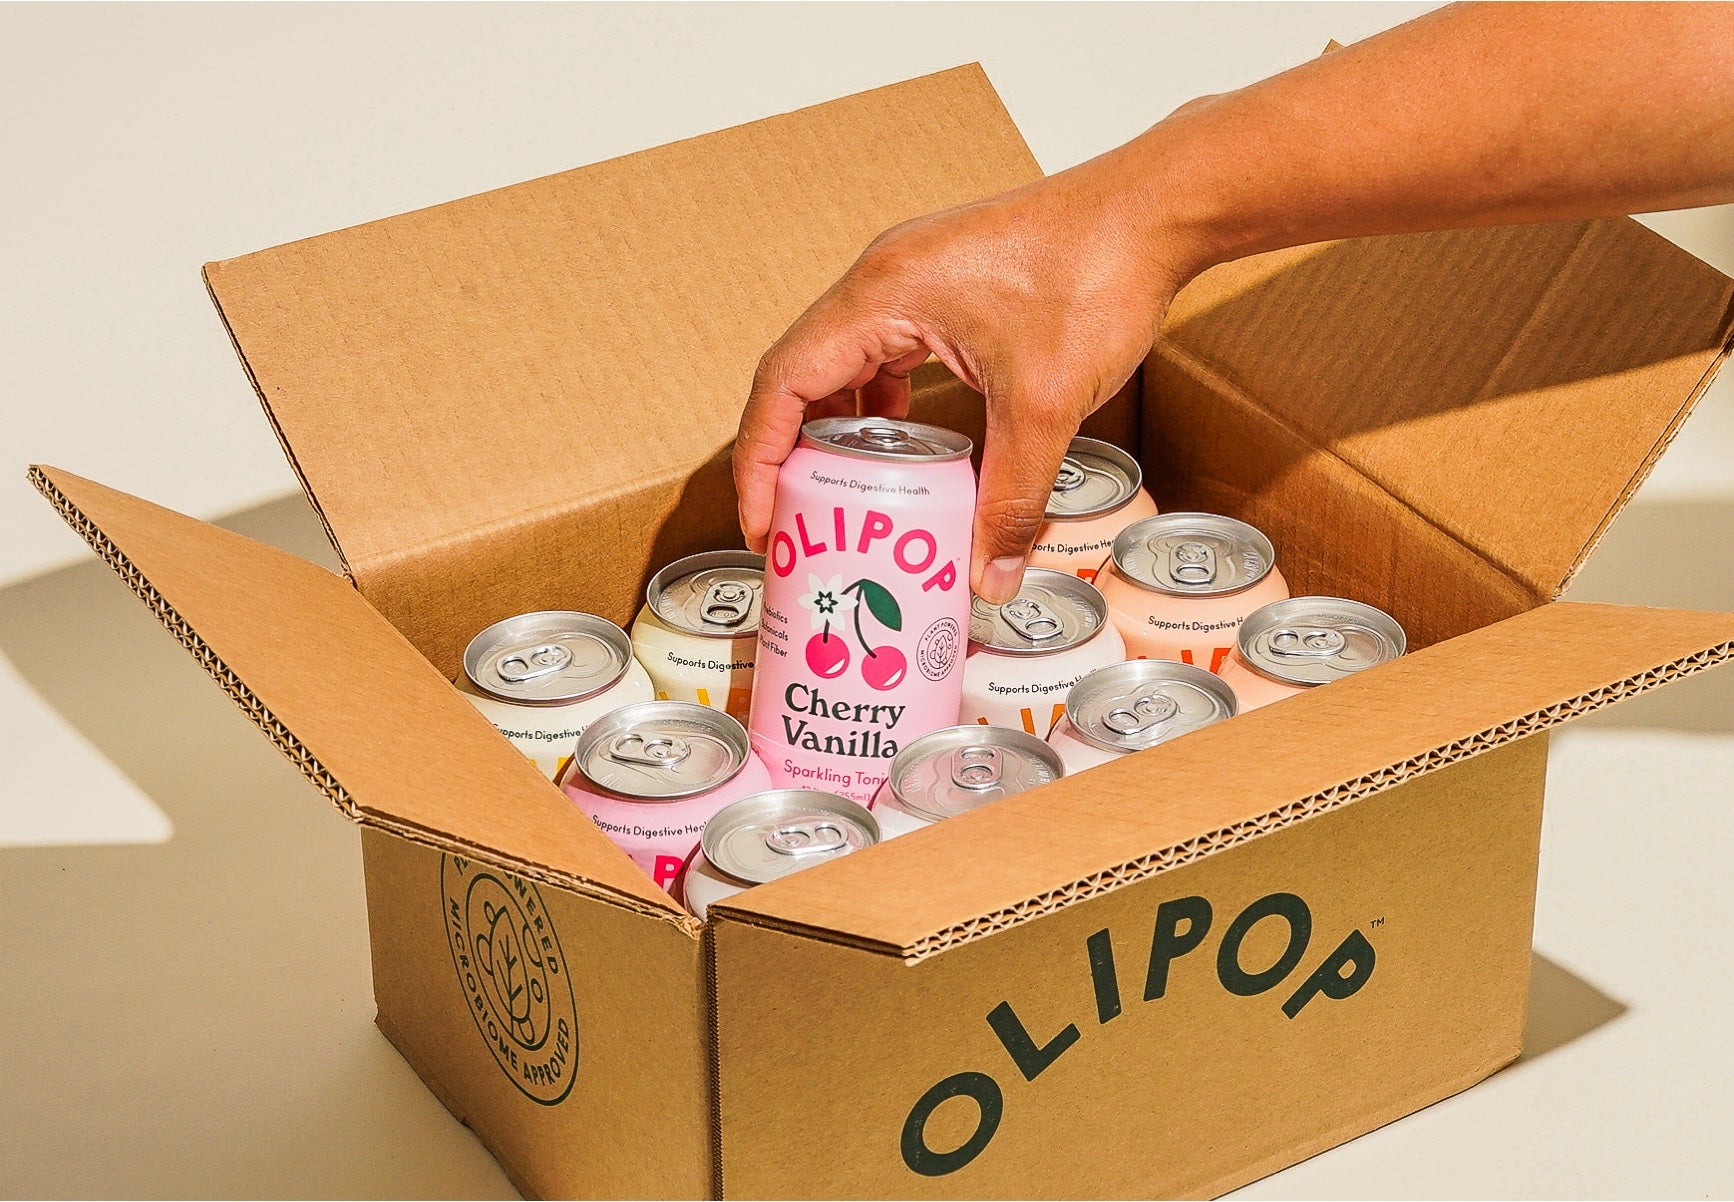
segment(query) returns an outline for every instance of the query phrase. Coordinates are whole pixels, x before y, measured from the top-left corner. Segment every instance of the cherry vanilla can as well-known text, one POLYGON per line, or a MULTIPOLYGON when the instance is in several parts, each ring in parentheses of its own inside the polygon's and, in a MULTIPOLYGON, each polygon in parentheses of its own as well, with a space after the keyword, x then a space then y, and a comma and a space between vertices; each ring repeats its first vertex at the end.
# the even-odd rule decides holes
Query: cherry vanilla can
POLYGON ((742 797, 768 789, 772 784, 764 764, 751 752, 744 727, 724 712, 690 702, 650 701, 618 709, 592 723, 578 740, 572 760, 559 782, 565 794, 663 889, 670 890, 698 845, 706 822, 726 805, 742 797))
POLYGON ((575 741, 591 721, 620 706, 654 698, 650 677, 634 658, 627 634, 613 623, 595 615, 573 611, 544 611, 518 615, 487 627, 470 641, 463 656, 464 671, 456 683, 467 699, 552 780, 558 777, 570 758, 575 741))
POLYGON ((658 699, 690 701, 725 711, 744 724, 748 716, 763 588, 763 557, 746 551, 723 550, 687 556, 661 569, 649 582, 645 604, 633 622, 630 635, 634 654, 651 678, 658 699))
POLYGON ((716 813, 705 826, 700 847, 682 876, 682 901, 697 917, 705 918, 712 904, 744 890, 844 856, 880 842, 879 823, 864 806, 835 794, 815 790, 793 789, 768 791, 735 801, 716 813))
POLYGON ((1043 739, 1064 711, 1066 694, 1089 671, 1126 659, 1123 639, 1109 618, 1105 601, 1099 591, 1080 577, 1052 569, 1027 568, 1017 597, 997 608, 977 598, 973 603, 969 647, 963 671, 963 695, 959 721, 1019 729, 1043 739))
POLYGON ((1237 714, 1237 703, 1233 692, 1220 676, 1183 663, 1163 660, 1134 660, 1097 670, 1081 680, 1068 695, 1065 712, 1047 740, 1071 774, 1159 744, 1237 714))
POLYGON ((1201 513, 1167 513, 1134 523, 1115 538, 1109 558, 1096 582, 1124 639, 1130 658, 1173 660, 1217 672, 1232 651, 1242 620, 1260 606, 1289 596, 1268 537, 1250 525, 1225 516, 1201 513))
POLYGON ((1061 778, 1067 772, 1057 752, 1044 742, 1020 730, 971 724, 961 725, 929 733, 907 746, 895 759, 873 807, 882 838, 889 839, 1061 778))
POLYGON ((1395 619, 1376 607, 1343 598, 1308 596, 1272 602, 1249 615, 1239 630, 1236 647, 1222 667, 1220 675, 1232 688, 1243 713, 1403 656, 1406 649, 1406 635, 1395 619))
POLYGON ((830 418, 809 422, 780 473, 771 526, 749 728, 753 744, 780 787, 820 788, 868 803, 886 777, 891 759, 916 737, 957 722, 970 607, 968 569, 975 491, 969 440, 956 432, 917 423, 874 418, 830 418))
POLYGON ((1094 580, 1119 533, 1133 522, 1158 514, 1157 506, 1143 486, 1140 466, 1130 454, 1110 443, 1078 436, 1071 443, 1057 475, 1046 506, 1045 523, 1037 535, 1027 566, 1068 572, 1087 581, 1094 580))

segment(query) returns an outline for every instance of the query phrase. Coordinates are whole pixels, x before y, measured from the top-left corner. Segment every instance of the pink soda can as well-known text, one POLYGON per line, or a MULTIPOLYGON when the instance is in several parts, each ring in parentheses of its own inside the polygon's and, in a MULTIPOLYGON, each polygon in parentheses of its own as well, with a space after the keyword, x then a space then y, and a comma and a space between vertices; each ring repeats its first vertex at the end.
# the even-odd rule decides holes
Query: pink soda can
POLYGON ((1093 582, 1119 533, 1132 523, 1157 514, 1157 505, 1142 485, 1141 467, 1131 455, 1110 443, 1079 436, 1072 440, 1049 496, 1044 521, 1027 562, 1029 567, 1061 570, 1093 582))
POLYGON ((1067 773, 1076 773, 1171 740, 1238 714, 1234 692, 1220 676, 1180 662, 1160 660, 1135 660, 1102 668, 1084 677, 1068 694, 1065 713, 1048 737, 1048 744, 1061 760, 1067 773))
POLYGON ((650 701, 619 708, 590 724, 581 737, 559 784, 571 800, 662 888, 670 890, 699 843, 705 825, 714 814, 735 800, 771 788, 767 767, 750 749, 745 729, 725 712, 692 702, 650 701))
POLYGON ((1406 637, 1400 623, 1380 609, 1360 602, 1335 597, 1309 596, 1276 601, 1250 614, 1239 630, 1237 644, 1219 673, 1232 688, 1243 713, 1382 664, 1405 654, 1406 637))
POLYGON ((878 418, 830 418, 808 422, 779 476, 768 547, 758 652, 749 722, 751 741, 778 787, 824 789, 868 805, 886 777, 891 759, 915 738, 958 721, 971 598, 968 575, 975 491, 969 438, 935 426, 878 418))
POLYGON ((1246 616, 1267 603, 1289 597, 1288 586, 1276 566, 1273 546, 1264 534, 1246 523, 1219 514, 1167 513, 1134 523, 1119 534, 1096 582, 1126 643, 1128 658, 1174 660, 1218 672, 1234 647, 1239 629, 1246 616))

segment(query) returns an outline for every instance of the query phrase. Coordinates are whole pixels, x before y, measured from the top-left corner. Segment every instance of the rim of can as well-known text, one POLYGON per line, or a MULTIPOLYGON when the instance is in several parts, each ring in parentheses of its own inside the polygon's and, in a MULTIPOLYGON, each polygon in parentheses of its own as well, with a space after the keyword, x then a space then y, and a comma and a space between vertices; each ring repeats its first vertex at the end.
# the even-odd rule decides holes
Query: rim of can
POLYGON ((801 427, 800 444, 833 453, 878 461, 944 462, 967 458, 973 452, 973 443, 967 436, 941 427, 906 420, 870 417, 834 417, 811 420, 801 427))
POLYGON ((1289 598, 1264 605, 1245 618, 1237 637, 1240 656, 1250 670, 1278 683, 1303 687, 1315 687, 1401 657, 1406 653, 1406 634, 1395 618, 1379 608, 1356 600, 1321 595, 1289 598), (1327 648, 1286 659, 1279 656, 1264 637, 1279 629, 1299 624, 1325 628, 1350 627, 1365 631, 1379 643, 1377 658, 1342 665, 1337 655, 1327 648))
POLYGON ((737 639, 755 635, 759 627, 759 614, 751 612, 762 603, 762 580, 766 563, 763 555, 744 550, 715 550, 685 556, 666 565, 651 577, 646 589, 646 606, 660 621, 679 631, 706 638, 737 639), (687 622, 680 616, 664 611, 658 606, 669 588, 700 572, 723 568, 739 568, 743 574, 756 573, 760 582, 760 587, 749 608, 749 619, 736 626, 725 629, 687 622))
POLYGON ((1132 523, 1115 538, 1111 550, 1111 559, 1118 575, 1140 588, 1166 595, 1187 597, 1231 595, 1252 588, 1264 580, 1275 567, 1275 551, 1270 539, 1253 525, 1225 515, 1197 512, 1160 513, 1132 523), (1254 552, 1261 562, 1260 571, 1229 587, 1166 585, 1128 568, 1125 558, 1154 538, 1181 534, 1195 534, 1227 540, 1238 544, 1236 550, 1254 552))
MULTIPOLYGON (((896 802, 918 818, 936 822, 973 809, 974 805, 949 813, 940 811, 907 794, 903 787, 904 779, 912 768, 944 752, 967 752, 979 749, 1009 750, 1028 760, 1033 760, 1053 773, 1050 780, 1039 782, 1046 785, 1065 776, 1065 768, 1057 752, 1045 742, 1021 730, 984 724, 963 724, 932 731, 915 739, 893 757, 886 781, 896 802)), ((1020 786, 1011 792, 981 799, 975 805, 985 804, 1038 786, 1020 786)), ((998 787, 997 774, 992 786, 998 787)))
MULTIPOLYGON (((1125 661, 1105 666, 1085 675, 1066 695, 1066 716, 1073 733, 1084 742, 1106 751, 1124 753, 1146 749, 1238 714, 1238 702, 1228 683, 1205 669, 1175 661, 1145 659, 1125 661), (1128 734, 1117 736, 1097 731, 1095 721, 1086 719, 1081 709, 1101 690, 1111 688, 1120 690, 1115 696, 1126 697, 1139 687, 1173 684, 1205 695, 1220 711, 1203 721, 1179 726, 1146 740, 1128 734)), ((1166 718, 1157 718, 1150 725, 1160 725, 1166 718)))
MULTIPOLYGON (((664 700, 639 701, 610 711, 589 724, 577 738, 573 755, 559 783, 563 785, 581 778, 586 786, 604 794, 625 800, 648 803, 673 802, 701 795, 724 785, 742 771, 750 754, 750 740, 741 722, 724 712, 695 702, 664 700), (730 765, 725 773, 713 773, 682 783, 681 787, 651 792, 625 790, 598 781, 588 769, 589 762, 604 742, 647 733, 642 728, 655 722, 652 733, 668 736, 694 732, 715 738, 730 754, 730 765)), ((661 764, 640 760, 646 768, 657 769, 661 764)))
POLYGON ((1079 436, 1073 438, 1066 453, 1066 460, 1097 459, 1104 473, 1113 477, 1120 486, 1110 500, 1088 509, 1070 510, 1056 510, 1052 503, 1055 495, 1062 495, 1060 484, 1065 477, 1067 465, 1063 462, 1061 471, 1050 494, 1050 502, 1044 516, 1046 521, 1067 521, 1082 520, 1111 514, 1127 506, 1142 488, 1142 469, 1136 459, 1122 448, 1103 440, 1079 436))
POLYGON ((707 861, 723 875, 747 885, 762 884, 877 844, 881 838, 879 824, 870 811, 855 801, 821 790, 795 788, 769 790, 743 797, 722 808, 706 822, 699 844, 707 861), (830 845, 780 846, 774 841, 781 828, 791 828, 806 819, 845 827, 840 843, 830 845), (756 860, 738 853, 753 848, 754 833, 759 833, 763 854, 756 860))
MULTIPOLYGON (((1005 605, 993 606, 976 597, 971 600, 970 641, 989 653, 1026 658, 1047 656, 1076 648, 1092 640, 1110 619, 1106 600, 1095 586, 1072 573, 1042 568, 1027 568, 1017 596, 1005 605), (1040 629, 1033 623, 1022 622, 1016 614, 1008 615, 1006 611, 1027 600, 1025 593, 1040 589, 1079 606, 1095 620, 1087 630, 1067 631, 1049 641, 1026 634, 1020 626, 1027 625, 1040 629)), ((1077 617, 1077 610, 1061 610, 1057 617, 1077 617)))
MULTIPOLYGON (((534 706, 554 706, 574 703, 599 694, 621 680, 633 662, 630 638, 622 628, 601 616, 579 611, 547 610, 520 614, 495 622, 476 634, 467 644, 463 658, 464 673, 471 683, 487 696, 509 703, 534 706), (526 692, 514 693, 503 687, 487 669, 511 650, 532 650, 537 643, 547 644, 560 637, 586 637, 604 646, 615 658, 614 670, 604 679, 600 676, 585 678, 581 687, 571 687, 533 696, 526 692)), ((552 687, 563 673, 556 669, 545 674, 552 687)))

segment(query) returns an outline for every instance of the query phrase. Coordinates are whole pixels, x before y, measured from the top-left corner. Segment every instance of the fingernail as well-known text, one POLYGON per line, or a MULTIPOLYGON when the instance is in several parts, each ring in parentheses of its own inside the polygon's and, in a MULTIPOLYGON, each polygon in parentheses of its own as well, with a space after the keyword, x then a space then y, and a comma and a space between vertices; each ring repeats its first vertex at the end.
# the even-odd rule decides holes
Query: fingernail
POLYGON ((1014 598, 1021 586, 1024 564, 1023 558, 1016 556, 1005 556, 993 560, 983 569, 980 592, 983 599, 995 604, 1002 604, 1014 598))

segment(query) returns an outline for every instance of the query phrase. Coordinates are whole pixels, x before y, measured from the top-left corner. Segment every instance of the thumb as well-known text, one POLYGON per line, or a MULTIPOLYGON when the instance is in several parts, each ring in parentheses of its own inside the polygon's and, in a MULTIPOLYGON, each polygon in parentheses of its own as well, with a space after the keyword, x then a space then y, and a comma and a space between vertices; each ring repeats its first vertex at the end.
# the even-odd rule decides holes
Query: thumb
POLYGON ((1071 406, 1013 391, 1008 395, 990 395, 987 402, 986 431, 975 516, 971 579, 973 591, 985 601, 1001 605, 1016 596, 1030 549, 1044 522, 1046 508, 1059 467, 1079 424, 1071 406))

